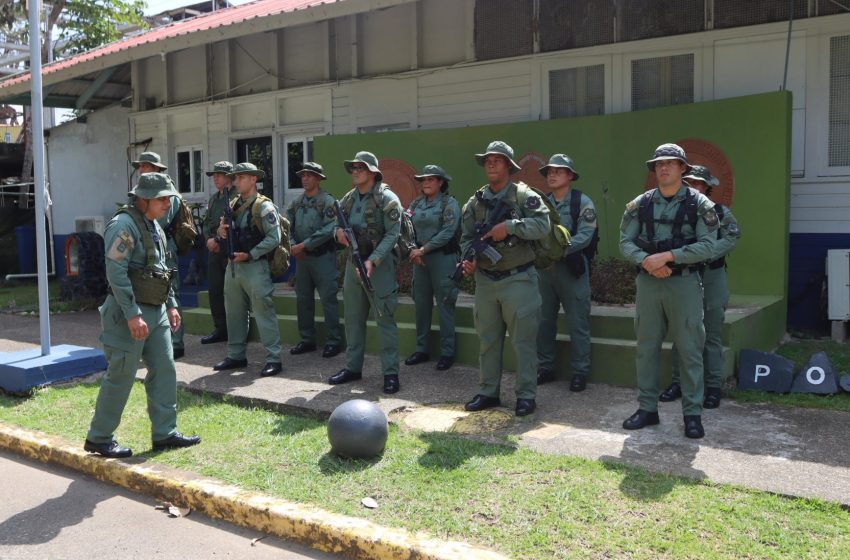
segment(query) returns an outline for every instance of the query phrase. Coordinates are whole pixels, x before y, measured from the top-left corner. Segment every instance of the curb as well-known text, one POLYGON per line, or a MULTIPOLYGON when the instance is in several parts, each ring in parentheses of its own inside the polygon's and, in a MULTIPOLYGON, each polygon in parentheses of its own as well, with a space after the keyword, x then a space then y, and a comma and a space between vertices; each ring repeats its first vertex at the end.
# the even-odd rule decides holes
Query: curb
POLYGON ((219 481, 163 466, 132 460, 103 459, 90 454, 60 438, 0 423, 0 447, 28 458, 73 469, 118 486, 194 509, 212 517, 306 545, 325 552, 340 553, 352 558, 386 560, 507 560, 502 554, 463 543, 439 540, 422 534, 414 535, 405 530, 383 527, 366 520, 331 513, 315 507, 303 505, 223 484, 219 481))

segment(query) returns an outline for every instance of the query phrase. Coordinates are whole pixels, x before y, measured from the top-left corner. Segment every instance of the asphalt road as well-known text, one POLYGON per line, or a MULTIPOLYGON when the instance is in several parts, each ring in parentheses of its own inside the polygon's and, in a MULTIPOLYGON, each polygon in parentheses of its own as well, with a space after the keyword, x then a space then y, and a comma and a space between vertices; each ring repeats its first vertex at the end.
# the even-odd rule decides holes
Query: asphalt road
POLYGON ((261 560, 337 560, 340 556, 324 553, 268 536, 252 545, 252 540, 264 535, 192 512, 186 517, 170 518, 165 512, 155 509, 156 501, 62 468, 30 461, 0 450, 0 560, 89 560, 93 558, 119 558, 172 560, 218 559, 261 560))

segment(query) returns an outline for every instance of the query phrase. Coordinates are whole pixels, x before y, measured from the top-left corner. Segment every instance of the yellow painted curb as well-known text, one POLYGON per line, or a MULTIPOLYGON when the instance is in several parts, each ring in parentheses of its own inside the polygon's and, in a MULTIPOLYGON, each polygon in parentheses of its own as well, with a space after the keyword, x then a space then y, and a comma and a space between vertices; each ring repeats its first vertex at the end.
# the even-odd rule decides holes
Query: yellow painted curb
POLYGON ((296 504, 258 493, 250 492, 190 473, 137 460, 104 459, 84 452, 81 445, 72 445, 57 437, 0 423, 0 446, 29 458, 70 468, 120 486, 202 512, 207 515, 283 538, 300 542, 322 551, 340 553, 353 558, 385 560, 507 560, 502 554, 458 542, 442 541, 423 535, 414 535, 404 530, 383 527, 366 520, 329 513, 318 508, 296 504))

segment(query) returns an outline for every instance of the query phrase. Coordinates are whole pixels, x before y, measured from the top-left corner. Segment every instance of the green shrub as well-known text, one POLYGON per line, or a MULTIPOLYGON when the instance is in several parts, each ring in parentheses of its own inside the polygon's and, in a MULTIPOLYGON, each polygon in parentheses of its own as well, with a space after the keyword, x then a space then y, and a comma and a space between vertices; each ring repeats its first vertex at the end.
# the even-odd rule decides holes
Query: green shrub
POLYGON ((591 296, 594 302, 606 304, 630 304, 635 302, 636 289, 635 284, 637 269, 635 265, 625 260, 610 257, 594 261, 590 274, 591 296))

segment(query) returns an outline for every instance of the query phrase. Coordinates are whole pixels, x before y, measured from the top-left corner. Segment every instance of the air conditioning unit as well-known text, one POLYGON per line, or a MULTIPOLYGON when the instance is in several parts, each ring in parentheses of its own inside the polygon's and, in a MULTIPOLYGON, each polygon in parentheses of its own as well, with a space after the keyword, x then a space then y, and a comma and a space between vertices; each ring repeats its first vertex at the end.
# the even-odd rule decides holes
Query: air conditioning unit
POLYGON ((75 232, 95 232, 102 236, 104 235, 105 225, 104 218, 101 216, 77 216, 74 221, 75 223, 75 232))
POLYGON ((830 321, 850 321, 850 249, 836 249, 827 251, 828 298, 828 315, 830 321))

